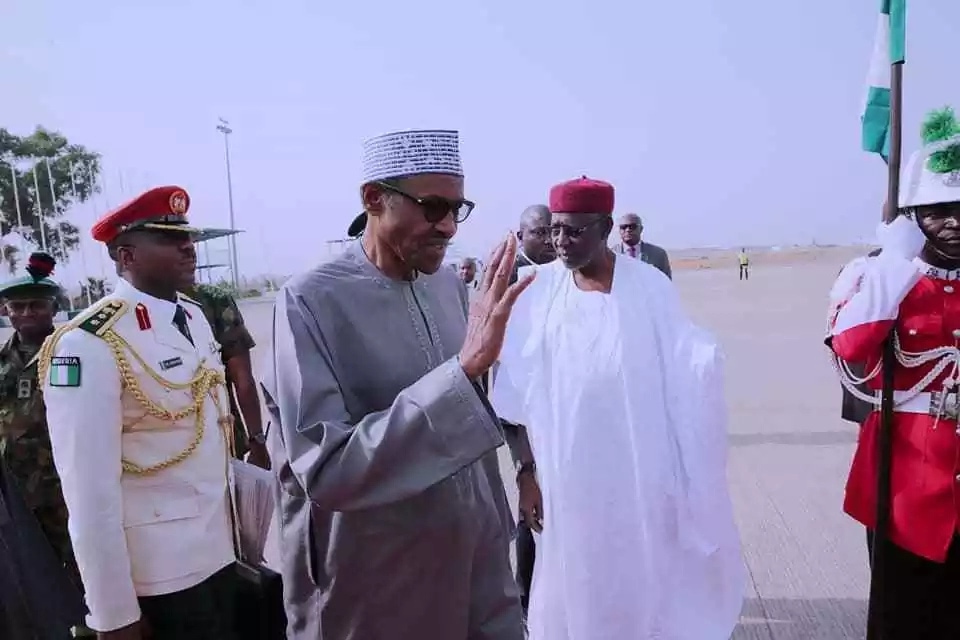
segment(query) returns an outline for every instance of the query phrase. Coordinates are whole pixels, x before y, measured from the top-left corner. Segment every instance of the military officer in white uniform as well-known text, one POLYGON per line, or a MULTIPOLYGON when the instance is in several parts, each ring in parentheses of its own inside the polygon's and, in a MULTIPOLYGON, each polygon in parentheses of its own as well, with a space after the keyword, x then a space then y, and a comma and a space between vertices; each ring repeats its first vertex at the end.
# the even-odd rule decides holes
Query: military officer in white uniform
POLYGON ((113 293, 54 334, 46 341, 39 360, 54 456, 69 513, 69 528, 86 593, 89 626, 109 640, 231 640, 235 637, 232 604, 235 575, 232 520, 229 515, 228 474, 230 421, 223 370, 211 329, 199 305, 177 292, 193 284, 197 259, 186 217, 190 199, 183 189, 173 186, 154 188, 103 217, 92 229, 93 239, 105 243, 122 276, 113 293))

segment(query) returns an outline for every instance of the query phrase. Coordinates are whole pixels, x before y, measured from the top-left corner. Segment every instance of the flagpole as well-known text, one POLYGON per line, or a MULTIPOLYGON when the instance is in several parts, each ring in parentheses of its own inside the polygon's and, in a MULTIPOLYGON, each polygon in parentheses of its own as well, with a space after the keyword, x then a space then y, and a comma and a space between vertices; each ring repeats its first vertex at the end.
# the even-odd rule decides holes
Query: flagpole
MULTIPOLYGON (((871 577, 867 625, 867 640, 886 640, 883 633, 888 609, 886 605, 889 595, 886 585, 889 580, 886 559, 888 555, 884 550, 888 543, 890 525, 891 487, 893 452, 892 436, 894 416, 894 392, 896 357, 894 342, 895 326, 883 344, 882 363, 882 386, 877 450, 878 458, 876 520, 873 535, 871 562, 871 577)), ((902 83, 903 61, 897 61, 891 65, 890 99, 890 151, 887 163, 888 173, 887 200, 883 215, 885 223, 892 222, 899 213, 899 194, 902 153, 902 83)))
POLYGON ((40 196, 40 192, 37 174, 37 163, 34 163, 33 170, 33 178, 35 189, 35 202, 37 210, 37 216, 41 238, 41 250, 45 252, 47 251, 46 235, 44 226, 42 206, 42 200, 40 196))
MULTIPOLYGON (((56 201, 55 184, 53 178, 49 158, 44 157, 48 178, 48 184, 51 195, 51 207, 56 214, 56 201)), ((64 237, 64 223, 61 221, 57 221, 57 234, 63 261, 67 263, 67 252, 64 237)), ((64 291, 68 300, 70 311, 74 311, 74 304, 73 297, 64 291)))
MULTIPOLYGON (((902 112, 903 96, 902 92, 903 62, 897 62, 891 66, 891 98, 890 153, 888 163, 888 189, 887 193, 888 201, 891 205, 888 210, 895 213, 898 207, 902 153, 902 112)), ((897 216, 892 215, 891 220, 897 216)))
POLYGON ((26 240, 24 236, 22 216, 18 191, 17 179, 16 174, 16 170, 12 163, 10 164, 12 182, 18 226, 18 235, 20 239, 20 243, 21 259, 26 250, 26 240))
MULTIPOLYGON (((96 190, 97 183, 92 166, 92 162, 86 166, 88 178, 90 184, 91 194, 96 190)), ((104 264, 103 251, 98 245, 98 261, 101 279, 105 281, 106 277, 106 270, 104 264)), ((91 197, 91 205, 93 209, 93 219, 97 219, 96 205, 91 197)), ((102 191, 106 205, 109 209, 109 202, 106 197, 105 192, 105 185, 102 191)), ((87 278, 90 276, 85 274, 87 278)))
MULTIPOLYGON (((69 167, 71 187, 74 203, 79 202, 76 186, 75 172, 74 165, 70 161, 69 167)), ((88 277, 87 263, 82 239, 78 239, 78 249, 80 253, 81 265, 84 278, 88 277)), ((81 281, 81 292, 86 292, 87 306, 92 306, 92 300, 89 286, 84 286, 81 281)))
MULTIPOLYGON (((50 165, 49 158, 44 158, 45 163, 48 176, 49 189, 51 194, 51 205, 55 212, 56 199, 55 186, 50 165)), ((59 244, 63 261, 67 262, 67 255, 65 241, 63 237, 62 227, 58 222, 58 232, 59 244)))

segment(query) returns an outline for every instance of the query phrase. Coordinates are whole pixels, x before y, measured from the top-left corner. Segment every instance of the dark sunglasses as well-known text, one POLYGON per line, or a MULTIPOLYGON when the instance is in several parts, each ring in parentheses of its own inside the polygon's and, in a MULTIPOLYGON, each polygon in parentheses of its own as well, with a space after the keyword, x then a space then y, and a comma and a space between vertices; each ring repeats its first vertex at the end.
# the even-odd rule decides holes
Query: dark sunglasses
POLYGON ((625 224, 621 224, 618 228, 622 231, 626 230, 633 231, 637 230, 638 226, 637 224, 633 223, 629 223, 625 224))
POLYGON ((425 219, 432 224, 439 223, 451 214, 457 224, 464 222, 469 216, 475 207, 475 203, 466 199, 456 200, 451 200, 440 196, 432 195, 421 197, 414 196, 394 186, 384 182, 375 182, 379 187, 403 197, 420 206, 425 219))
POLYGON ((580 226, 572 226, 560 223, 552 224, 550 228, 550 232, 553 239, 557 239, 561 236, 561 232, 570 238, 578 238, 588 229, 601 223, 605 222, 608 218, 598 218, 590 222, 580 226))

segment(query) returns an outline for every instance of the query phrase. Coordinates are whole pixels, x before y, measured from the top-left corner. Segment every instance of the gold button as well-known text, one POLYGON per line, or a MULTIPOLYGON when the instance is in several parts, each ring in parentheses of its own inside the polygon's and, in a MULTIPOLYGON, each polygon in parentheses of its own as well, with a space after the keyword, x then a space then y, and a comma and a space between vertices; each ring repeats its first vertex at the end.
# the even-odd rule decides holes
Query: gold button
POLYGON ((911 329, 907 332, 912 336, 917 335, 917 330, 915 329, 911 329))
POLYGON ((960 329, 955 329, 952 333, 953 337, 956 339, 960 339, 960 329))
POLYGON ((954 291, 954 287, 950 285, 946 285, 944 288, 944 292, 947 293, 953 293, 954 291))

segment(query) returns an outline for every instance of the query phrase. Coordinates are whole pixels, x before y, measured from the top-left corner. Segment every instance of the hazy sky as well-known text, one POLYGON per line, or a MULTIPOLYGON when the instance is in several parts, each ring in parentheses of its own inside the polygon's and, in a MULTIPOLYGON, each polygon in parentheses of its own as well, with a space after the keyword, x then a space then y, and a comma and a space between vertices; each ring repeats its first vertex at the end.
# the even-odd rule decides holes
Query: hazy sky
MULTIPOLYGON (((480 255, 511 226, 524 206, 544 201, 551 184, 583 174, 615 183, 618 212, 635 211, 645 218, 649 240, 669 246, 845 242, 872 235, 886 186, 883 161, 859 150, 859 115, 880 0, 673 0, 434 1, 224 0, 0 0, 0 125, 24 134, 40 123, 104 154, 106 195, 70 215, 83 228, 101 211, 151 185, 178 183, 192 194, 191 216, 205 226, 227 226, 228 214, 222 137, 215 129, 218 115, 230 120, 235 204, 243 272, 288 272, 306 268, 327 255, 326 240, 340 237, 357 210, 361 141, 371 135, 412 126, 460 129, 468 194, 479 206, 457 236, 457 250, 480 255)), ((960 2, 929 0, 910 6, 905 91, 905 148, 916 149, 920 121, 927 110, 960 101, 955 42, 960 29, 960 2)))

